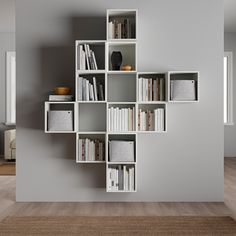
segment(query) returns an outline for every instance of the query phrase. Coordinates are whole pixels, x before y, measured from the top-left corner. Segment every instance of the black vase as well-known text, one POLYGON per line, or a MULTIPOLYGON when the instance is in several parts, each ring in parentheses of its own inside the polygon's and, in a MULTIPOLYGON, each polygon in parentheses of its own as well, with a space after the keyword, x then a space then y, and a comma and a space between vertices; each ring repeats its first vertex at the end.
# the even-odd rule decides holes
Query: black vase
POLYGON ((122 55, 120 51, 113 51, 111 55, 111 58, 112 70, 120 70, 120 67, 122 63, 122 55))

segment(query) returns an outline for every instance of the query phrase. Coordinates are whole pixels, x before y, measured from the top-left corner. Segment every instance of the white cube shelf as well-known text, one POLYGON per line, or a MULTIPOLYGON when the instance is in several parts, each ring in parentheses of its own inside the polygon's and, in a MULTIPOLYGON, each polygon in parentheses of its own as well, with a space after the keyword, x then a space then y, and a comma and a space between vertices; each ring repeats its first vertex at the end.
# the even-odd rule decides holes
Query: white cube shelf
POLYGON ((168 83, 168 102, 198 102, 199 100, 199 72, 197 71, 170 71, 167 73, 168 83))
POLYGON ((137 59, 136 61, 137 49, 136 42, 121 42, 115 41, 117 42, 108 42, 107 45, 107 65, 108 71, 112 73, 113 72, 119 73, 136 72, 137 68, 137 59), (122 56, 122 63, 120 67, 120 70, 114 70, 112 66, 111 60, 111 56, 113 52, 121 52, 122 56), (122 70, 123 65, 127 65, 131 66, 131 70, 129 71, 122 70))
POLYGON ((129 40, 133 40, 137 39, 137 10, 133 9, 110 9, 108 10, 107 11, 107 40, 113 41, 117 40, 122 41, 129 40))
POLYGON ((77 130, 77 109, 75 105, 75 102, 45 102, 45 133, 75 133, 77 130), (50 124, 48 123, 53 121, 49 121, 49 112, 54 111, 59 113, 53 115, 56 116, 52 119, 55 121, 55 124, 50 124), (66 122, 70 122, 70 121, 72 115, 72 130, 65 128, 64 130, 63 127, 69 127, 67 126, 62 124, 66 122), (64 115, 66 114, 63 113, 69 113, 70 117, 64 115))

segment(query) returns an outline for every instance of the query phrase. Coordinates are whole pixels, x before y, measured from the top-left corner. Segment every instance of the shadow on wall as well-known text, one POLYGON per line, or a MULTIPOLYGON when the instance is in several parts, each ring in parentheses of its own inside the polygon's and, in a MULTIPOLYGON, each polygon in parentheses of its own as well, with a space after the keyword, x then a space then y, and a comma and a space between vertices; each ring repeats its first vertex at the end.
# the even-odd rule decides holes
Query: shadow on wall
MULTIPOLYGON (((31 93, 34 96, 22 96, 18 103, 24 104, 24 105, 19 112, 21 117, 24 117, 24 120, 21 119, 20 126, 27 129, 40 130, 44 133, 44 102, 48 100, 48 95, 52 93, 53 88, 59 86, 70 86, 75 95, 75 40, 106 40, 106 21, 105 17, 72 17, 68 19, 71 25, 70 34, 65 41, 61 45, 56 42, 52 45, 43 45, 37 50, 35 55, 38 55, 37 60, 39 64, 39 72, 38 81, 32 87, 31 93)), ((105 165, 79 165, 75 163, 75 139, 75 134, 45 134, 49 143, 55 150, 54 154, 56 158, 60 158, 73 160, 73 162, 68 163, 68 174, 72 174, 74 172, 80 173, 80 177, 78 185, 88 187, 88 186, 100 188, 105 188, 105 165), (53 146, 55 145, 56 149, 53 146)))

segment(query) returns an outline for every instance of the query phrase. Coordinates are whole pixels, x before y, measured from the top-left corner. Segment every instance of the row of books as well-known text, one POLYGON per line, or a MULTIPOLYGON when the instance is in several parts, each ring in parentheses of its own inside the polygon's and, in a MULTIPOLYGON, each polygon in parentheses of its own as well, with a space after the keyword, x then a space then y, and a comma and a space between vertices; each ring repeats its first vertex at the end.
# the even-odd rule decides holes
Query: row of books
POLYGON ((92 80, 92 84, 88 79, 81 77, 79 77, 78 80, 78 100, 81 101, 104 101, 105 99, 103 84, 99 83, 97 83, 96 78, 97 77, 93 77, 92 80))
POLYGON ((99 140, 91 140, 87 138, 85 139, 79 139, 79 161, 104 161, 105 159, 105 151, 104 153, 105 147, 104 142, 103 142, 99 140))
POLYGON ((138 93, 139 101, 164 101, 165 99, 165 82, 164 78, 158 78, 154 79, 150 78, 139 78, 138 81, 138 88, 139 86, 138 93))
POLYGON ((66 101, 73 101, 73 95, 49 95, 49 101, 56 101, 60 102, 61 100, 61 102, 66 101))
POLYGON ((135 130, 135 108, 124 108, 112 107, 108 109, 108 130, 112 132, 116 132, 133 131, 135 130))
POLYGON ((165 113, 164 108, 158 108, 152 111, 148 110, 144 111, 141 109, 139 109, 138 114, 138 130, 141 131, 155 131, 160 132, 165 131, 165 113))
POLYGON ((129 18, 124 18, 126 19, 122 19, 116 20, 118 19, 109 22, 108 25, 108 33, 109 39, 125 39, 134 38, 134 34, 133 29, 134 27, 131 22, 129 18))
POLYGON ((79 61, 78 60, 79 65, 79 69, 82 70, 96 70, 98 69, 95 55, 94 51, 90 49, 90 45, 88 44, 81 44, 83 45, 79 45, 79 57, 78 55, 79 61))
POLYGON ((135 189, 135 173, 134 166, 120 165, 112 167, 114 166, 108 168, 108 190, 111 191, 117 191, 121 190, 126 191, 134 191, 135 189))

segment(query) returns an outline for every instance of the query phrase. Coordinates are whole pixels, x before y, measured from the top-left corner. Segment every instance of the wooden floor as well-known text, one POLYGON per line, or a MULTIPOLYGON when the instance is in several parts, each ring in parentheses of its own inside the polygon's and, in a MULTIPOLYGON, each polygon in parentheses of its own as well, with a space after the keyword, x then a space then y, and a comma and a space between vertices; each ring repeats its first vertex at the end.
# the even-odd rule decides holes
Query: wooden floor
POLYGON ((184 216, 221 216, 228 215, 233 216, 236 220, 236 158, 225 158, 225 203, 15 203, 15 176, 0 176, 0 220, 7 216, 63 216, 108 216, 168 216, 166 215, 173 216, 179 215, 184 216))

